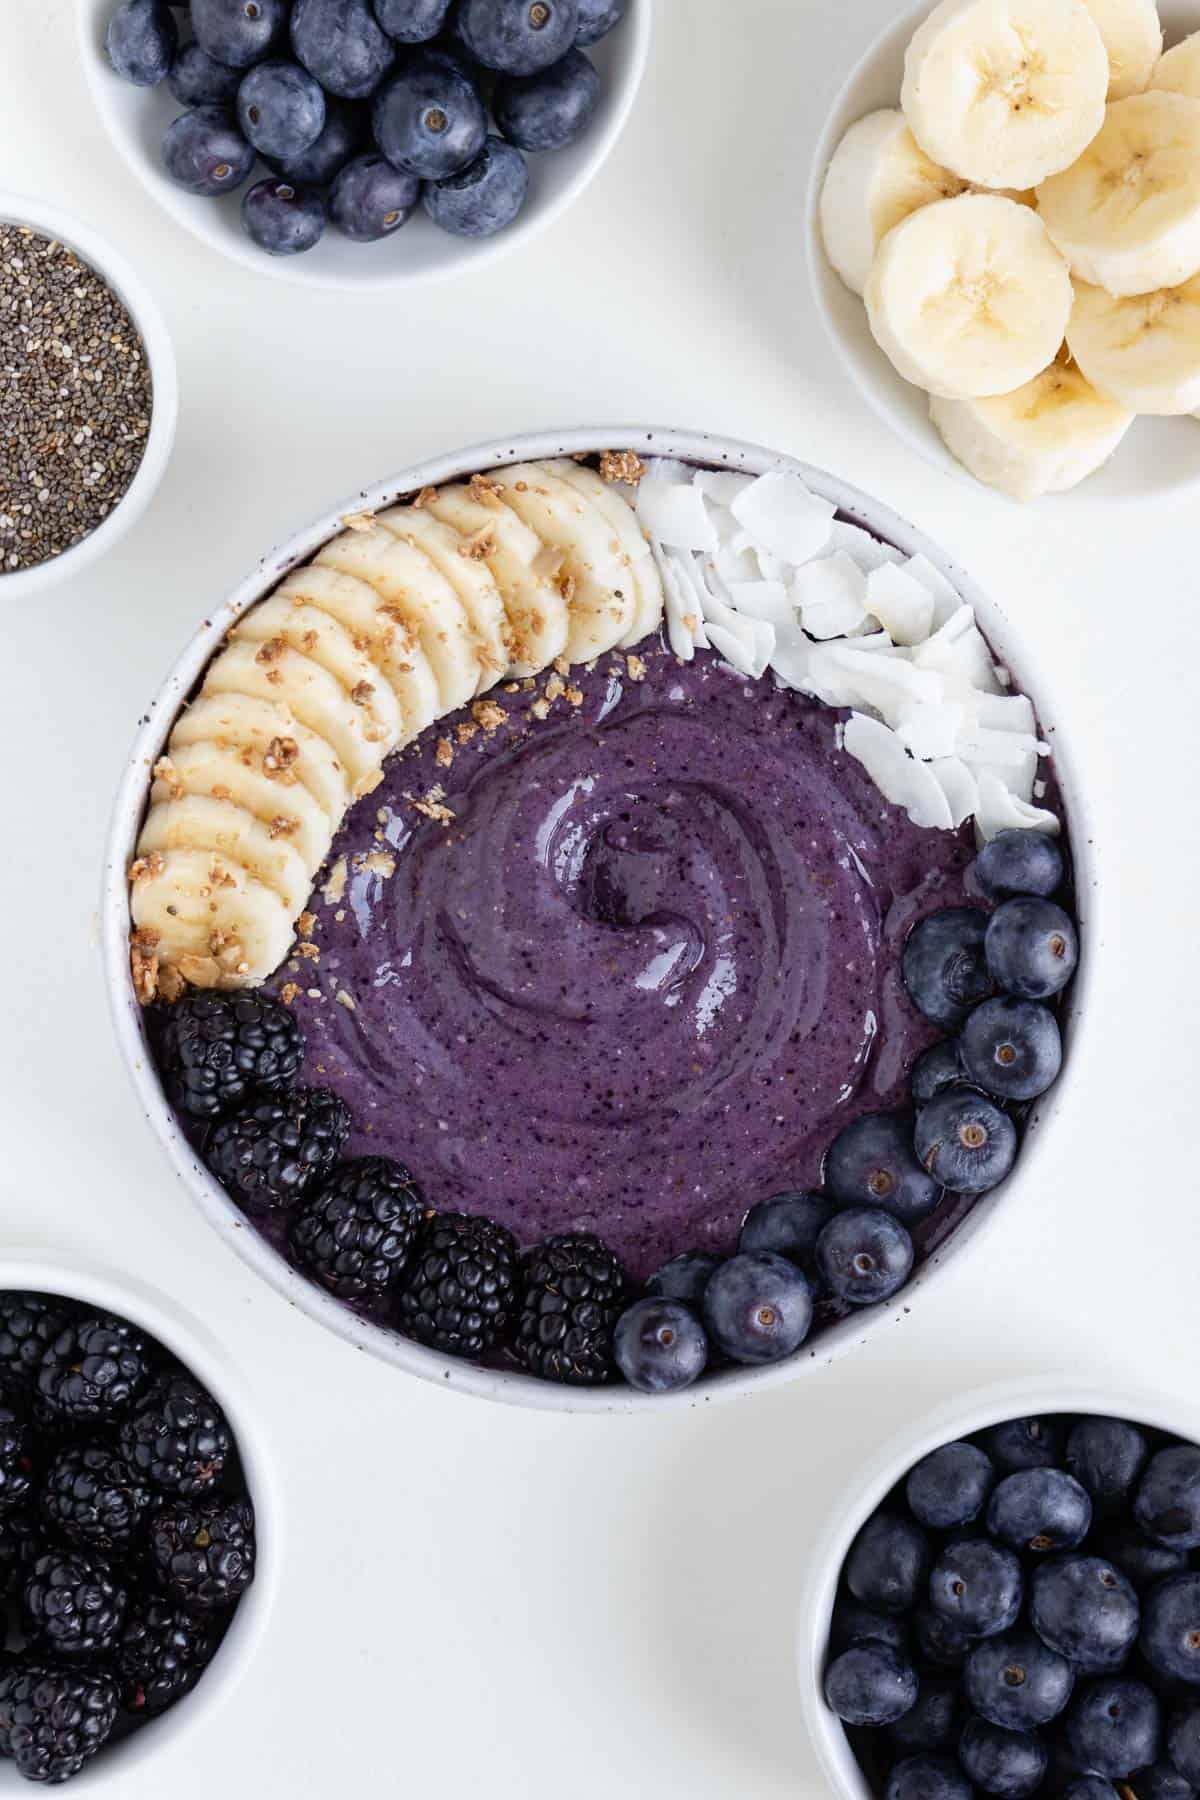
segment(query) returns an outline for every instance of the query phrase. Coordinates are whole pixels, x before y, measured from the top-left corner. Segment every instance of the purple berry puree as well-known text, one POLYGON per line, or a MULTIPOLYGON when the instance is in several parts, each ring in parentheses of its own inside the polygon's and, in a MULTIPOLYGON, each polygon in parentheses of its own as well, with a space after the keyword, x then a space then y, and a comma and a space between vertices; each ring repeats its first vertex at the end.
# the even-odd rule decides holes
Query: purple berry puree
POLYGON ((729 1252, 748 1206, 786 1187, 818 1184, 829 1141, 857 1113, 907 1104, 907 1071, 936 1035, 904 995, 899 964, 904 937, 918 917, 963 900, 973 834, 917 828, 837 745, 840 714, 804 697, 747 681, 705 653, 688 666, 649 644, 631 662, 615 654, 561 680, 509 684, 432 729, 385 768, 383 783, 348 815, 312 904, 314 955, 293 957, 271 986, 295 985, 292 1003, 308 1040, 304 1080, 334 1087, 355 1116, 349 1154, 389 1154, 408 1164, 432 1206, 484 1214, 510 1227, 524 1245, 570 1227, 595 1230, 641 1278, 684 1247, 729 1252))

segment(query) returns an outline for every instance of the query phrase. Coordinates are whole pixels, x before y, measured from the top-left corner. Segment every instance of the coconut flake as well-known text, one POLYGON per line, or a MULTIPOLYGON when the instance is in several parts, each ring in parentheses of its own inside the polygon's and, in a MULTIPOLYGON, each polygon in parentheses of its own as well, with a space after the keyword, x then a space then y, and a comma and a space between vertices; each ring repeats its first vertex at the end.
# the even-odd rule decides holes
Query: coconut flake
POLYGON ((904 561, 904 554, 891 545, 878 540, 862 527, 835 519, 832 525, 826 547, 827 551, 843 551, 850 555, 866 575, 886 563, 899 563, 904 561))
POLYGON ((905 570, 925 587, 934 600, 933 627, 937 628, 963 604, 961 597, 950 582, 923 554, 918 552, 904 561, 905 570))
POLYGON ((908 750, 916 757, 923 760, 952 757, 956 751, 965 716, 965 707, 958 702, 944 701, 940 704, 932 703, 915 705, 902 714, 896 726, 897 735, 908 750))
POLYGON ((976 696, 974 707, 975 717, 980 726, 994 731, 1020 733, 1030 736, 1036 736, 1036 720, 1032 702, 1023 694, 1001 694, 981 693, 976 696))
POLYGON ((824 547, 828 540, 835 509, 833 505, 813 494, 798 476, 775 472, 757 477, 735 500, 730 510, 762 549, 790 565, 801 565, 824 547))
POLYGON ((904 808, 915 824, 936 829, 950 829, 952 825, 951 809, 943 789, 925 764, 910 757, 894 732, 878 721, 855 712, 845 726, 844 747, 865 769, 886 799, 904 808))
POLYGON ((927 588, 903 567, 884 563, 866 577, 866 610, 883 625, 895 643, 911 647, 929 639, 932 627, 934 601, 927 588))
POLYGON ((764 673, 775 648, 775 628, 769 623, 741 616, 721 600, 706 593, 704 605, 704 615, 708 637, 713 647, 739 672, 756 679, 764 673))
POLYGON ((823 644, 813 659, 813 679, 822 683, 819 696, 830 704, 874 711, 892 728, 916 706, 940 703, 944 695, 940 679, 934 672, 915 669, 902 658, 869 653, 847 644, 823 644))
POLYGON ((776 626, 793 626, 796 622, 795 606, 782 582, 768 581, 735 581, 727 584, 728 601, 736 611, 750 618, 762 620, 776 626))
POLYGON ((1054 813, 1027 803, 1011 793, 996 776, 986 772, 978 777, 979 798, 975 813, 976 834, 980 842, 985 843, 1001 831, 1012 828, 1030 829, 1057 836, 1061 828, 1060 822, 1054 813))
POLYGON ((917 666, 937 670, 946 678, 947 686, 974 700, 976 692, 999 693, 1000 687, 986 642, 975 624, 973 608, 961 602, 925 642, 914 649, 913 660, 917 666))
POLYGON ((705 507, 703 496, 690 482, 682 484, 647 475, 638 487, 638 517, 649 536, 669 548, 716 552, 719 542, 715 528, 705 507))
POLYGON ((945 794, 950 808, 952 825, 956 829, 976 813, 979 801, 978 783, 964 762, 955 757, 933 759, 927 766, 945 794))
POLYGON ((816 647, 797 626, 777 629, 776 644, 769 666, 783 686, 811 693, 811 664, 816 647))
POLYGON ((810 635, 820 640, 827 640, 847 635, 864 622, 867 616, 866 599, 868 578, 846 552, 837 552, 830 556, 810 561, 796 571, 791 584, 791 598, 800 611, 802 624, 810 635))
POLYGON ((715 508, 728 509, 753 482, 754 477, 730 471, 696 470, 693 477, 693 484, 715 508))

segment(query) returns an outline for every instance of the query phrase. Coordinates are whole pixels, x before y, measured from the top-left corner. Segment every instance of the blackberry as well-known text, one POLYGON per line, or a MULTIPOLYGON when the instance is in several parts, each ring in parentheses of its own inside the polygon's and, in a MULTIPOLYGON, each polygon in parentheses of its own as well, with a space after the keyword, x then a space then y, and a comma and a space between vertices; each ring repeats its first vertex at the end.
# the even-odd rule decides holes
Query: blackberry
MULTIPOLYGON (((0 1514, 0 1605, 17 1594, 23 1586, 28 1572, 45 1547, 44 1536, 39 1520, 31 1507, 18 1506, 0 1514)), ((0 1610, 0 1625, 4 1622, 0 1610)))
POLYGON ((117 1691, 112 1677, 105 1672, 55 1668, 33 1663, 19 1663, 0 1673, 0 1755, 13 1758, 19 1775, 34 1782, 59 1783, 79 1773, 87 1759, 106 1742, 117 1716, 117 1691))
POLYGON ((150 1529, 150 1554, 159 1585, 186 1610, 207 1613, 232 1606, 253 1581, 255 1558, 254 1517, 249 1500, 220 1498, 194 1503, 180 1502, 167 1505, 153 1520, 150 1529))
POLYGON ((147 1345, 132 1324, 107 1315, 86 1315, 64 1325, 45 1350, 37 1375, 37 1394, 52 1418, 83 1422, 112 1419, 125 1411, 147 1382, 149 1365, 147 1345))
POLYGON ((232 1450, 231 1434, 221 1408, 203 1386, 187 1374, 173 1374, 162 1377, 138 1403, 132 1415, 121 1424, 119 1438, 122 1452, 136 1475, 164 1492, 192 1498, 210 1490, 221 1477, 232 1450))
POLYGON ((542 1378, 578 1386, 605 1382, 614 1377, 613 1331, 630 1291, 629 1279, 622 1265, 597 1236, 584 1233, 568 1233, 549 1238, 528 1253, 524 1262, 525 1294, 514 1351, 530 1372, 542 1378))
POLYGON ((20 1292, 0 1293, 0 1380, 15 1388, 33 1388, 44 1351, 66 1322, 66 1309, 58 1302, 39 1295, 20 1292))
POLYGON ((190 1691, 215 1652, 219 1638, 211 1620, 182 1611, 172 1600, 149 1592, 134 1597, 111 1660, 121 1706, 129 1713, 151 1715, 163 1712, 190 1691))
POLYGON ((304 1038, 292 1013, 275 999, 250 992, 231 994, 192 990, 168 1009, 161 1039, 161 1063, 173 1104, 192 1118, 208 1120, 240 1104, 253 1093, 282 1091, 295 1079, 304 1057, 304 1038))
POLYGON ((209 1136, 205 1157, 213 1174, 249 1211, 260 1212, 293 1205, 312 1186, 321 1182, 330 1172, 350 1131, 351 1117, 344 1103, 329 1089, 298 1089, 284 1096, 254 1101, 218 1121, 209 1136))
POLYGON ((41 1494, 42 1517, 51 1531, 74 1546, 106 1556, 127 1552, 154 1500, 151 1491, 122 1455, 107 1445, 96 1443, 68 1446, 59 1452, 47 1471, 41 1494))
POLYGON ((426 1209, 410 1172, 402 1164, 380 1156, 351 1160, 338 1167, 319 1192, 305 1200, 292 1219, 291 1246, 298 1264, 321 1284, 343 1298, 378 1297, 394 1286, 408 1263, 426 1209))
POLYGON ((401 1328, 421 1343, 450 1354, 474 1358, 508 1334, 517 1311, 520 1291, 519 1256, 516 1240, 508 1230, 486 1219, 448 1212, 432 1219, 422 1237, 416 1259, 398 1303, 401 1328))
POLYGON ((25 1409, 0 1390, 0 1514, 28 1499, 32 1487, 31 1434, 25 1409))
POLYGON ((116 1573, 102 1560, 76 1552, 47 1551, 37 1558, 27 1576, 21 1601, 29 1633, 45 1650, 70 1658, 102 1654, 111 1649, 119 1633, 127 1607, 127 1591, 116 1573))

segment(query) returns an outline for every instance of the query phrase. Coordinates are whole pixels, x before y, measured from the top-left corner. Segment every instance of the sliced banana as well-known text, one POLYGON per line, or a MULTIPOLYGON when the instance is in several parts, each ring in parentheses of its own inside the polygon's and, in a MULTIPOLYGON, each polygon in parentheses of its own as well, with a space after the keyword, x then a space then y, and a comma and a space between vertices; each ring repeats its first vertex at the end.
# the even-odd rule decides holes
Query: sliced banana
POLYGON ((456 710, 476 695, 480 669, 479 643, 464 606, 451 585, 423 552, 379 526, 367 533, 347 531, 318 552, 317 563, 360 578, 377 592, 383 611, 414 632, 436 676, 440 696, 439 713, 456 710))
POLYGON ((351 800, 350 782, 328 741, 296 718, 282 701, 270 701, 240 693, 202 694, 189 704, 173 725, 169 752, 206 741, 233 751, 275 783, 284 799, 295 784, 301 784, 317 802, 334 830, 351 800))
POLYGON ((346 628, 328 613, 309 604, 297 593, 279 591, 252 607, 231 630, 230 638, 259 644, 278 639, 320 665, 339 681, 353 702, 368 714, 390 749, 403 735, 404 723, 398 699, 386 678, 365 651, 358 648, 346 628))
POLYGON ((616 536, 621 554, 628 560, 634 583, 636 603, 630 627, 621 642, 622 648, 631 646, 658 629, 663 617, 664 603, 662 580, 649 543, 633 510, 619 491, 588 466, 565 458, 548 461, 545 466, 590 500, 611 526, 616 536))
POLYGON ((370 782, 391 746, 379 732, 372 715, 353 701, 341 683, 320 664, 275 638, 257 644, 243 639, 231 642, 214 660, 206 674, 203 692, 212 695, 235 693, 284 702, 296 718, 326 740, 350 778, 352 798, 370 782))
POLYGON ((399 744, 409 743, 440 715, 440 697, 433 669, 413 630, 382 612, 379 595, 367 583, 319 564, 308 564, 291 571, 277 592, 305 601, 339 621, 349 632, 356 647, 368 655, 390 685, 399 702, 403 724, 399 744))
POLYGON ((1067 337, 1071 352, 1091 384, 1137 414, 1182 415, 1200 408, 1200 276, 1185 284, 1152 294, 1115 298, 1101 289, 1078 282, 1067 337))
POLYGON ((512 673, 519 676, 535 675, 566 651, 569 621, 567 605, 557 581, 562 556, 546 547, 521 518, 496 495, 486 477, 479 477, 470 486, 452 485, 438 489, 424 508, 456 529, 489 566, 506 608, 512 644, 512 673))
POLYGON ((968 182, 991 189, 1027 189, 1072 164, 1103 125, 1110 64, 1100 32, 1081 0, 941 0, 914 35, 906 53, 900 105, 916 140, 928 157, 968 182))
POLYGON ((1200 270, 1200 101, 1165 91, 1149 91, 1109 105, 1103 129, 1073 167, 1038 186, 1039 211, 1052 238, 1079 279, 1121 297, 1183 284, 1200 270))
POLYGON ((1083 0, 1100 33, 1109 61, 1108 101, 1121 99, 1145 90, 1162 54, 1163 35, 1155 0, 1083 0))
POLYGON ((562 553, 564 578, 570 591, 567 657, 573 662, 586 662, 618 645, 631 626, 637 604, 630 567, 614 543, 612 530, 591 502, 541 464, 514 464, 489 472, 489 478, 499 488, 505 501, 544 542, 562 553))
POLYGON ((1071 306, 1071 285, 1068 271, 1036 212, 1001 196, 966 194, 919 209, 886 235, 873 265, 864 295, 872 334, 904 378, 943 398, 963 398, 1008 393, 1032 379, 1052 361, 1062 343, 1071 306))
POLYGON ((1190 98, 1200 99, 1200 31, 1197 31, 1164 53, 1153 70, 1149 83, 1151 90, 1175 92, 1190 98))
POLYGON ((233 802, 263 822, 274 837, 283 837, 301 855, 311 879, 326 857, 336 823, 300 781, 286 787, 263 770, 261 759, 252 753, 212 741, 196 740, 189 743, 173 742, 164 772, 155 779, 151 789, 151 803, 166 802, 180 795, 194 795, 233 802))
POLYGON ((512 642, 503 600, 487 563, 466 553, 466 540, 451 525, 419 506, 395 507, 378 515, 377 524, 424 553, 457 592, 473 625, 480 648, 477 692, 483 693, 511 670, 512 642))
POLYGON ((1133 414, 1096 390, 1066 356, 1060 356, 1054 364, 1012 394, 964 400, 930 397, 930 416, 949 450, 978 480, 1022 502, 1073 487, 1097 469, 1115 449, 1133 421, 1133 414))
POLYGON ((131 917, 137 932, 165 965, 174 967, 194 986, 230 988, 258 984, 284 961, 294 939, 294 925, 277 892, 252 877, 243 867, 211 851, 173 849, 140 856, 131 873, 131 917))
POLYGON ((851 126, 839 144, 829 164, 820 199, 820 224, 827 258, 851 292, 862 295, 880 240, 896 225, 921 207, 965 192, 971 184, 930 160, 917 143, 902 112, 895 108, 875 111, 851 126))
POLYGON ((300 854, 285 837, 272 837, 269 828, 238 804, 200 795, 188 794, 150 805, 139 838, 139 855, 176 850, 197 850, 218 854, 231 863, 238 864, 257 880, 278 894, 291 919, 297 916, 304 906, 311 888, 311 873, 300 854))

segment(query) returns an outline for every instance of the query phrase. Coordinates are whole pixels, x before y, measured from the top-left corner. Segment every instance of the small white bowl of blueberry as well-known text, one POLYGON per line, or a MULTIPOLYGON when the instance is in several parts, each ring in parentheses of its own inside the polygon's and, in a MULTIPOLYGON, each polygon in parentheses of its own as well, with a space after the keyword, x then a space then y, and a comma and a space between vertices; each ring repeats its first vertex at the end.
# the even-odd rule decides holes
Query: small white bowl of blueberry
POLYGON ((649 0, 193 0, 174 8, 167 0, 80 0, 85 59, 94 96, 114 140, 136 172, 177 219, 210 244, 260 269, 322 286, 386 285, 455 271, 522 240, 569 204, 605 160, 631 108, 648 50, 649 0))
POLYGON ((886 1450, 864 1476, 817 1556, 801 1619, 800 1680, 807 1722, 824 1769, 838 1792, 857 1800, 971 1800, 979 1794, 1017 1800, 1040 1792, 1080 1800, 1190 1800, 1200 1782, 1200 1448, 1188 1435, 1197 1430, 1156 1397, 1103 1394, 1045 1381, 965 1396, 886 1450))

